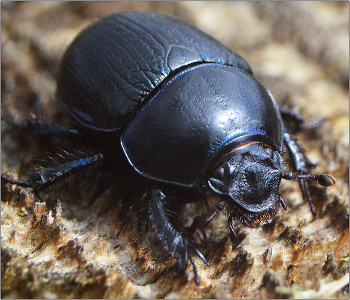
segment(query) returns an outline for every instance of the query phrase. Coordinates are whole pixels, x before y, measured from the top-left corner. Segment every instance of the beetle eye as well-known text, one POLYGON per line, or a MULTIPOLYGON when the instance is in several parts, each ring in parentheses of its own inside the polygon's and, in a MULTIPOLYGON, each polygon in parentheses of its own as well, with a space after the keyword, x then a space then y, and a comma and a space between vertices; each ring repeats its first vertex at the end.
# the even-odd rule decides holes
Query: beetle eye
POLYGON ((265 150, 268 156, 272 159, 274 154, 274 153, 271 148, 265 148, 265 150))
POLYGON ((216 169, 213 173, 211 178, 209 179, 208 183, 211 189, 217 193, 226 195, 228 192, 230 185, 230 164, 227 162, 221 166, 216 169))
POLYGON ((217 179, 221 181, 223 181, 224 177, 224 175, 225 171, 223 167, 220 167, 218 168, 213 172, 212 177, 213 178, 217 179))

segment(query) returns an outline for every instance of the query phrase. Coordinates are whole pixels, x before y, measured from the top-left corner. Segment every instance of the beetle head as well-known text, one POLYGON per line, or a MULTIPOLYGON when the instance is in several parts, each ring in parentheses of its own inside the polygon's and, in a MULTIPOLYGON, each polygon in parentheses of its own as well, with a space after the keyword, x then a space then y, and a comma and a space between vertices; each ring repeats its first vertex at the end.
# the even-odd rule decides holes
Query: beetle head
POLYGON ((243 224, 250 227, 258 227, 271 222, 278 210, 282 201, 279 194, 279 188, 282 177, 283 162, 278 152, 274 151, 270 148, 261 144, 256 143, 242 146, 226 155, 214 172, 208 182, 211 189, 215 192, 225 196, 227 203, 232 210, 235 217, 243 224))

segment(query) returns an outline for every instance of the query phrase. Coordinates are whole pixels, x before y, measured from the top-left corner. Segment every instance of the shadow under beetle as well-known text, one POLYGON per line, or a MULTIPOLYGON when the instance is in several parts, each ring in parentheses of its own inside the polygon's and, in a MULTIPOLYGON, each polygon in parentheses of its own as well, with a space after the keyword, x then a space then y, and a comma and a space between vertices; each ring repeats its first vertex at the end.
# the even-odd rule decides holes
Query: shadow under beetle
POLYGON ((207 263, 204 257, 193 245, 193 241, 177 230, 170 222, 164 207, 167 202, 189 203, 197 201, 212 193, 219 194, 221 200, 212 214, 198 225, 199 231, 203 229, 217 213, 228 205, 232 212, 228 219, 229 227, 235 236, 232 224, 234 217, 248 227, 257 227, 271 222, 281 206, 287 208, 279 193, 281 179, 298 180, 305 200, 309 202, 312 214, 317 215, 309 192, 308 181, 318 182, 321 186, 329 186, 335 183, 333 176, 321 174, 311 174, 312 165, 285 122, 285 118, 291 119, 300 125, 295 132, 307 127, 299 115, 278 107, 269 91, 255 78, 249 65, 244 59, 201 31, 167 16, 156 14, 130 12, 106 17, 89 26, 79 34, 64 54, 57 78, 57 98, 70 114, 83 125, 75 129, 44 123, 39 116, 28 121, 25 127, 31 134, 63 136, 82 142, 88 142, 97 152, 91 155, 77 152, 67 155, 67 161, 48 168, 38 167, 35 173, 29 175, 29 181, 18 181, 1 176, 5 182, 32 188, 36 193, 55 182, 76 172, 85 167, 94 166, 99 162, 106 162, 114 156, 121 160, 126 158, 135 171, 155 182, 150 194, 149 219, 153 230, 162 244, 164 257, 175 256, 178 271, 182 273, 186 269, 189 259, 193 266, 195 283, 200 283, 195 264, 188 250, 207 263), (193 192, 193 198, 181 200, 181 195, 167 194, 163 186, 179 186, 193 192), (289 151, 294 169, 292 173, 283 173, 283 161, 281 157, 283 143, 289 151))

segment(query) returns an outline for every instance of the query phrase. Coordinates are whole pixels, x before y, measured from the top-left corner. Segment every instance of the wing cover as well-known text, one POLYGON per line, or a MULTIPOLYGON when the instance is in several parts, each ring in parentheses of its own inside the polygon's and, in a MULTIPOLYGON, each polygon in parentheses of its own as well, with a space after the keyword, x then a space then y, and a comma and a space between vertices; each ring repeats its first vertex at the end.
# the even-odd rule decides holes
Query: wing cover
POLYGON ((174 70, 195 62, 213 62, 232 66, 251 72, 249 65, 242 57, 230 51, 218 42, 200 30, 163 15, 135 12, 110 15, 94 23, 81 32, 65 53, 58 76, 57 85, 57 98, 76 119, 89 128, 106 131, 116 130, 125 127, 142 103, 155 88, 174 70))

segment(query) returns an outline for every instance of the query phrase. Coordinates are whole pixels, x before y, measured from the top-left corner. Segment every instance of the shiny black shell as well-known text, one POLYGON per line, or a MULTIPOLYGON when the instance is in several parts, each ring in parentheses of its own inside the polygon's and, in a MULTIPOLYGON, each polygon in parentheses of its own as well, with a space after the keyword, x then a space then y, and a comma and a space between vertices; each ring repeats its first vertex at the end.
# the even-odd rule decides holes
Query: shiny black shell
POLYGON ((163 15, 134 12, 128 12, 109 16, 99 20, 89 26, 79 34, 64 54, 58 75, 57 86, 57 97, 70 113, 84 125, 93 129, 108 131, 124 128, 141 105, 150 95, 159 84, 169 76, 172 71, 196 62, 212 62, 237 67, 251 73, 249 65, 242 57, 230 51, 221 44, 206 34, 195 28, 163 15))
POLYGON ((214 39, 197 29, 164 15, 134 12, 114 15, 99 20, 81 32, 64 55, 58 76, 57 97, 70 113, 81 123, 92 130, 105 131, 115 131, 121 134, 121 145, 131 165, 142 175, 155 180, 191 187, 198 186, 208 171, 219 162, 222 156, 233 148, 251 141, 263 142, 280 152, 282 148, 282 124, 279 110, 268 90, 257 80, 253 77, 250 66, 242 57, 230 51, 214 39))

